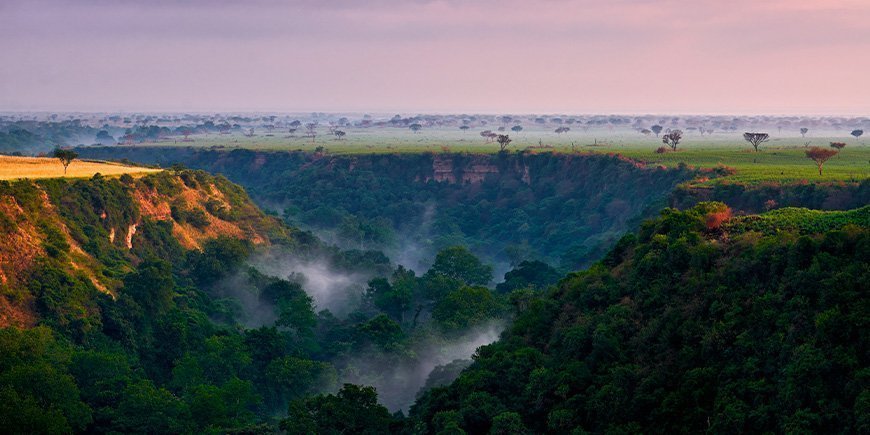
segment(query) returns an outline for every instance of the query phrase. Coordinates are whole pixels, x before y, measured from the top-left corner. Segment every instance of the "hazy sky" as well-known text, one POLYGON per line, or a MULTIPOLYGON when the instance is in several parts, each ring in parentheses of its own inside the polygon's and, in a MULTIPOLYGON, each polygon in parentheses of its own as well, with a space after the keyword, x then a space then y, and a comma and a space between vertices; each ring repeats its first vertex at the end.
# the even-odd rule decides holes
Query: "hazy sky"
POLYGON ((310 111, 549 113, 683 113, 870 114, 870 0, 303 0, 289 1, 267 0, 0 0, 0 110, 167 111, 310 111))

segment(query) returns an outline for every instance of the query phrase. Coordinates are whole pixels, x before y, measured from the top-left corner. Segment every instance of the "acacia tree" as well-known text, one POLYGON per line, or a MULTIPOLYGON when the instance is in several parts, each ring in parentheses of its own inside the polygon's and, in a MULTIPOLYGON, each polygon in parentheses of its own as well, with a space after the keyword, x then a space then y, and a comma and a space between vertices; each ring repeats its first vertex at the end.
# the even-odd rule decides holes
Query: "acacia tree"
POLYGON ((856 129, 850 132, 852 133, 849 133, 857 139, 861 136, 863 135, 864 131, 860 129, 856 129))
POLYGON ((838 153, 846 146, 846 143, 842 142, 831 142, 830 145, 830 147, 836 149, 838 153))
POLYGON ((67 169, 71 162, 79 156, 75 151, 56 148, 52 154, 53 157, 58 158, 64 167, 64 174, 67 174, 67 169))
POLYGON ((307 133, 307 135, 311 137, 312 141, 312 143, 315 142, 317 131, 317 124, 315 123, 309 123, 305 125, 307 133))
POLYGON ((808 128, 804 127, 800 128, 800 133, 802 137, 803 138, 808 131, 808 128))
POLYGON ((673 151, 676 151, 678 145, 682 138, 683 133, 682 130, 676 129, 668 131, 665 135, 662 136, 662 142, 668 146, 672 148, 673 151))
POLYGON ((769 140, 769 134, 765 133, 755 133, 745 132, 743 136, 745 140, 751 144, 754 148, 757 153, 759 150, 759 146, 760 144, 769 140))
POLYGON ((346 132, 341 130, 335 130, 333 134, 336 136, 338 140, 342 140, 343 138, 346 134, 346 132))
POLYGON ((458 128, 464 132, 467 131, 470 127, 467 125, 463 125, 458 128))
POLYGON ((656 135, 657 139, 663 129, 664 128, 660 125, 656 124, 651 127, 650 126, 650 130, 656 135))
POLYGON ((838 153, 838 151, 831 149, 826 149, 818 147, 813 147, 805 151, 806 157, 816 162, 818 169, 820 175, 822 175, 823 164, 832 157, 838 153))
POLYGON ((523 128, 521 125, 516 125, 512 127, 511 130, 512 131, 516 133, 522 132, 523 128))
POLYGON ((480 136, 486 139, 486 143, 489 143, 491 140, 491 134, 493 134, 494 133, 490 130, 483 130, 485 131, 480 132, 480 136))
POLYGON ((410 125, 409 128, 411 130, 415 133, 417 133, 422 129, 422 125, 418 123, 414 123, 410 125))
POLYGON ((500 151, 505 151, 506 148, 512 140, 510 139, 508 135, 498 135, 497 138, 497 143, 498 141, 500 147, 500 151))

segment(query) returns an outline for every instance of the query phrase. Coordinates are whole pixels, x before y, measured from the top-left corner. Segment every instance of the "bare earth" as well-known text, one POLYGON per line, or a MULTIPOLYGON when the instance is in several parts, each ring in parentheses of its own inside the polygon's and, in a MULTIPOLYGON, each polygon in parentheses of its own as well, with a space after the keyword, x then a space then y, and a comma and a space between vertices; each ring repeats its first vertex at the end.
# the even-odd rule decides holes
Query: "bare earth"
POLYGON ((97 173, 107 176, 117 176, 122 174, 141 175, 154 172, 158 172, 161 170, 132 166, 128 166, 112 163, 74 160, 69 166, 65 175, 63 166, 58 159, 46 157, 22 157, 0 156, 0 180, 58 178, 62 177, 73 178, 88 178, 97 173))

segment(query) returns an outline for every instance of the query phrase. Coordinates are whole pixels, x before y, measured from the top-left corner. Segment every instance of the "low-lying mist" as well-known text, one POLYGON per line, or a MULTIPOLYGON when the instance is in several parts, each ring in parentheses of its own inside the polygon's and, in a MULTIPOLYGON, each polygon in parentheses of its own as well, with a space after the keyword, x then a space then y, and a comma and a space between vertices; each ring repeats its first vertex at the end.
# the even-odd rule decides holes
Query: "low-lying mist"
POLYGON ((373 275, 362 273, 350 273, 342 271, 332 265, 325 258, 304 259, 276 250, 271 251, 257 255, 250 260, 250 265, 266 275, 277 277, 300 283, 305 291, 314 301, 316 310, 328 310, 338 317, 342 317, 359 307, 366 283, 373 275))
POLYGON ((375 386, 378 392, 380 402, 392 412, 400 411, 407 412, 424 387, 432 387, 452 382, 458 375, 460 370, 468 365, 472 356, 479 347, 496 341, 505 327, 504 322, 492 322, 472 329, 459 336, 449 339, 432 339, 416 344, 412 350, 415 358, 397 363, 387 356, 374 353, 352 358, 339 364, 345 367, 339 374, 339 383, 349 383, 375 386), (439 371, 436 380, 432 373, 435 369, 455 362, 451 370, 439 371))

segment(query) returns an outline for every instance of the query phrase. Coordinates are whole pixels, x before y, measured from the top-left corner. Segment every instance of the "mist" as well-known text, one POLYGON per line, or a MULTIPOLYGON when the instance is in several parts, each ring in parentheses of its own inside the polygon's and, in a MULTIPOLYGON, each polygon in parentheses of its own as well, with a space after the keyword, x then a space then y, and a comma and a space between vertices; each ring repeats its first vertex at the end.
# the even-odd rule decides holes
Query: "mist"
POLYGON ((393 362, 390 357, 376 352, 349 359, 337 365, 345 367, 339 374, 339 383, 350 383, 373 386, 377 389, 379 401, 392 412, 401 411, 406 413, 419 395, 423 392, 423 388, 441 385, 451 382, 458 376, 460 370, 470 364, 470 359, 479 347, 495 342, 506 327, 502 320, 469 329, 459 337, 439 340, 434 338, 425 342, 415 345, 411 351, 417 357, 410 361, 393 362), (457 363, 453 370, 441 371, 437 380, 430 380, 433 370, 451 363, 457 363))
POLYGON ((300 283, 305 291, 314 301, 316 311, 327 310, 338 317, 342 317, 360 306, 367 281, 371 278, 373 274, 359 273, 350 273, 338 270, 327 260, 321 257, 309 259, 304 259, 275 249, 259 254, 250 259, 249 264, 263 274, 300 283))

